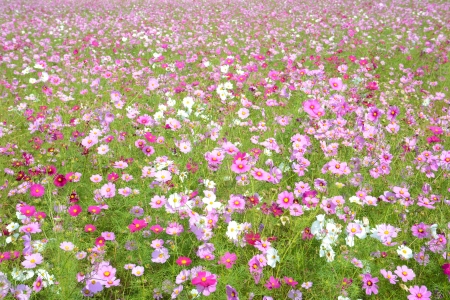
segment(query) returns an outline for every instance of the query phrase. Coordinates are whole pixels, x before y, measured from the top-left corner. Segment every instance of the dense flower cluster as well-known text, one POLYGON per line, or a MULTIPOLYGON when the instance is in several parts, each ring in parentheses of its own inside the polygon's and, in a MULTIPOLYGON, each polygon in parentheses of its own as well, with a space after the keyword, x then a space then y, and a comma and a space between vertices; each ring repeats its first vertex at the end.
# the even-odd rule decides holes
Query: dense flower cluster
POLYGON ((450 115, 448 91, 449 36, 448 3, 440 0, 406 1, 253 1, 93 1, 0 1, 0 103, 0 163, 2 169, 0 197, 0 298, 31 299, 92 297, 122 299, 128 294, 141 299, 194 299, 208 296, 214 299, 355 299, 364 297, 429 299, 450 297, 443 285, 450 281, 448 241, 450 205, 448 182, 450 175, 450 115))

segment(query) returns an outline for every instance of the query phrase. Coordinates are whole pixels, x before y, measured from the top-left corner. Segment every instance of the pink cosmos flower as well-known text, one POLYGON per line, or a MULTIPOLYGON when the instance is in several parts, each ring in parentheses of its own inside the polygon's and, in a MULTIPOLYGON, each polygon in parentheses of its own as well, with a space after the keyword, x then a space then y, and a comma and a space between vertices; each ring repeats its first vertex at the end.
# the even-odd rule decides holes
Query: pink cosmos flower
POLYGON ((158 88, 159 86, 158 80, 155 78, 150 78, 148 82, 148 86, 147 86, 150 91, 152 91, 158 88))
POLYGON ((95 232, 96 228, 95 226, 91 224, 87 224, 85 227, 85 232, 95 232))
POLYGON ((253 168, 251 172, 251 174, 256 180, 260 181, 264 181, 268 174, 267 173, 267 172, 262 169, 258 168, 253 168))
POLYGON ((104 240, 111 241, 115 240, 115 234, 112 232, 102 232, 101 235, 104 238, 106 239, 104 240))
POLYGON ((363 284, 362 288, 365 289, 366 294, 369 295, 374 294, 378 294, 378 286, 376 283, 379 281, 377 277, 372 277, 370 273, 367 273, 363 275, 363 284))
POLYGON ((241 210, 245 208, 245 201, 242 197, 233 195, 230 195, 230 199, 228 202, 229 206, 233 211, 236 210, 241 210))
POLYGON ((303 208, 300 204, 294 203, 289 207, 290 215, 293 216, 299 216, 303 215, 303 208))
POLYGON ((232 286, 228 285, 226 287, 227 300, 239 300, 238 292, 232 287, 232 286))
POLYGON ((134 268, 133 266, 132 273, 133 275, 138 276, 138 277, 143 275, 145 270, 144 267, 140 266, 135 266, 134 268))
POLYGON ((132 191, 131 188, 127 187, 123 188, 118 190, 118 194, 123 195, 121 196, 128 197, 130 194, 131 196, 132 191))
POLYGON ((269 278, 264 286, 268 289, 270 290, 275 288, 276 289, 280 288, 281 285, 279 279, 273 277, 273 276, 269 276, 271 277, 269 278))
POLYGON ((244 173, 250 170, 251 168, 251 167, 247 162, 247 161, 242 159, 238 159, 232 162, 234 163, 231 166, 231 170, 236 173, 239 174, 244 173))
POLYGON ((90 178, 91 181, 95 183, 98 183, 102 181, 102 176, 97 174, 93 175, 90 178))
POLYGON ((170 172, 166 170, 163 170, 155 172, 154 176, 156 181, 161 182, 167 182, 171 180, 172 178, 172 176, 170 172))
POLYGON ((294 287, 299 283, 294 280, 292 279, 294 278, 286 277, 285 275, 284 280, 284 281, 286 284, 291 286, 294 287))
POLYGON ((86 137, 82 140, 82 145, 86 148, 88 149, 92 147, 93 146, 98 143, 98 137, 94 135, 90 135, 86 137))
POLYGON ((19 228, 19 230, 20 232, 32 234, 41 232, 40 226, 39 223, 35 222, 33 222, 19 228))
POLYGON ((319 102, 316 100, 308 100, 304 102, 303 101, 303 106, 304 110, 310 117, 315 118, 319 118, 323 116, 324 115, 324 111, 321 107, 319 102))
POLYGON ((294 198, 294 194, 290 192, 286 191, 282 191, 278 196, 277 203, 282 208, 288 208, 293 204, 294 198))
POLYGON ((218 263, 221 264, 225 265, 225 266, 227 269, 232 267, 234 264, 237 258, 236 254, 232 253, 226 252, 220 259, 218 263))
POLYGON ((432 294, 431 292, 427 290, 426 286, 423 285, 420 287, 416 285, 409 288, 410 295, 407 296, 408 300, 430 300, 430 298, 432 294))
POLYGON ((180 152, 185 153, 185 154, 191 152, 192 148, 191 143, 188 141, 182 141, 184 142, 180 142, 178 146, 180 150, 180 152))
POLYGON ((155 249, 152 254, 152 262, 159 263, 163 264, 164 263, 167 261, 170 256, 167 249, 163 247, 160 248, 156 249, 155 249))
POLYGON ((444 274, 450 277, 450 264, 448 263, 446 263, 442 265, 442 269, 444 274))
POLYGON ((388 279, 391 284, 396 284, 398 280, 397 281, 397 276, 395 275, 390 271, 386 271, 385 269, 381 269, 380 272, 384 277, 384 278, 388 279))
POLYGON ((166 198, 164 196, 160 196, 156 195, 154 196, 153 196, 151 200, 150 205, 153 208, 159 208, 165 205, 166 201, 166 198))
POLYGON ((374 81, 372 82, 368 82, 366 86, 366 88, 373 91, 373 90, 377 90, 379 89, 378 84, 378 83, 374 81))
POLYGON ((30 196, 35 197, 39 197, 43 196, 45 192, 45 188, 42 185, 38 184, 32 184, 30 187, 30 196))
POLYGON ((100 188, 100 193, 102 197, 107 198, 111 198, 115 196, 115 194, 116 188, 114 183, 108 182, 107 184, 103 185, 101 189, 100 188))
POLYGON ((443 131, 442 127, 436 126, 429 126, 428 129, 435 135, 439 135, 443 133, 443 131))
POLYGON ((113 278, 115 278, 116 270, 115 268, 110 265, 103 265, 98 269, 97 273, 101 280, 109 280, 113 278))
POLYGON ((397 266, 397 269, 393 272, 401 278, 403 282, 407 282, 414 279, 415 278, 415 274, 411 268, 410 270, 407 266, 403 265, 404 266, 397 266))
POLYGON ((39 253, 35 253, 30 255, 25 256, 25 261, 24 261, 21 263, 24 268, 35 268, 37 265, 42 263, 43 259, 42 255, 39 253))
POLYGON ((150 156, 155 153, 155 151, 153 147, 151 146, 145 146, 142 148, 142 152, 147 156, 150 156))
POLYGON ((330 78, 329 81, 330 86, 331 84, 331 88, 337 91, 341 91, 343 88, 343 84, 341 78, 330 78))
POLYGON ((269 241, 265 240, 260 240, 262 241, 257 241, 254 246, 261 251, 262 251, 263 254, 267 254, 266 253, 271 247, 271 243, 269 241))
POLYGON ((34 283, 33 284, 33 291, 38 292, 43 288, 43 284, 42 279, 39 275, 38 277, 34 283))
POLYGON ((170 235, 180 235, 184 230, 183 226, 182 225, 175 222, 170 222, 166 228, 166 233, 170 235))
POLYGON ((99 214, 101 212, 101 208, 97 206, 89 206, 88 208, 88 212, 92 213, 93 214, 99 214))
POLYGON ((60 248, 65 251, 72 251, 74 249, 75 245, 73 243, 69 242, 63 242, 60 244, 60 248))
POLYGON ((145 126, 148 126, 153 124, 154 122, 153 118, 147 114, 139 116, 136 120, 136 122, 145 126))
POLYGON ((158 225, 154 225, 150 227, 150 230, 154 232, 155 233, 159 233, 163 231, 164 230, 161 226, 157 224, 158 225))

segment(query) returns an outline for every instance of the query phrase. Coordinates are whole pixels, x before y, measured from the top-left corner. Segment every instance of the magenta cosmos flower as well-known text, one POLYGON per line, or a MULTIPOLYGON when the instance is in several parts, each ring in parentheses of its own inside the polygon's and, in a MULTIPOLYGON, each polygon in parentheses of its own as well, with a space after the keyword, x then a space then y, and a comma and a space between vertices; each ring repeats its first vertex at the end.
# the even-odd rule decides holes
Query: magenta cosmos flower
POLYGON ((431 292, 427 290, 426 286, 424 286, 422 285, 421 287, 417 286, 413 286, 409 288, 410 295, 407 296, 408 300, 430 300, 431 294, 431 292))
POLYGON ((266 288, 270 290, 275 288, 276 289, 280 288, 281 285, 279 280, 278 279, 273 277, 274 276, 270 276, 270 277, 267 281, 265 285, 266 288))
POLYGON ((378 287, 376 283, 379 281, 377 277, 372 277, 370 273, 367 273, 363 275, 363 284, 362 288, 365 289, 366 294, 369 295, 374 294, 378 294, 378 287))
POLYGON ((162 232, 164 230, 161 226, 157 224, 158 225, 154 225, 150 227, 150 230, 157 234, 158 233, 162 232))
POLYGON ((72 205, 74 206, 69 207, 68 211, 71 216, 75 217, 79 215, 82 211, 82 210, 81 206, 77 205, 72 205))
POLYGON ((196 277, 192 279, 191 283, 196 286, 197 290, 205 296, 209 295, 216 290, 217 282, 217 276, 207 271, 201 271, 203 272, 198 272, 196 277))
POLYGON ((443 271, 445 275, 450 276, 450 264, 448 263, 444 264, 442 266, 443 271))
POLYGON ((45 191, 44 187, 42 185, 38 184, 32 184, 30 187, 30 196, 35 197, 40 197, 44 195, 45 191))
POLYGON ((182 257, 179 257, 176 261, 176 263, 180 266, 189 266, 191 264, 192 260, 190 258, 181 256, 182 257))
POLYGON ((144 135, 144 136, 148 142, 153 143, 155 143, 157 139, 157 137, 151 133, 150 132, 146 132, 144 135))
POLYGON ((35 213, 35 207, 33 206, 25 205, 20 208, 20 213, 25 216, 29 217, 34 215, 35 213))
POLYGON ((128 227, 130 231, 131 232, 133 233, 134 232, 142 229, 148 226, 147 222, 144 220, 134 219, 132 223, 128 227))

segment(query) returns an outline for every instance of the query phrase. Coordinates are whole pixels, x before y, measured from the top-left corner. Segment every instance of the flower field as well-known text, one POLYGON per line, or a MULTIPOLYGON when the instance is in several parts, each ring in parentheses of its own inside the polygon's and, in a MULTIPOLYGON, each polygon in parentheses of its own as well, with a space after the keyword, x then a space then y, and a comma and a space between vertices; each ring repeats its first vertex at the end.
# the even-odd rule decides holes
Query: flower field
POLYGON ((297 299, 404 299, 413 300, 450 299, 450 250, 447 238, 450 233, 450 2, 444 0, 316 1, 270 0, 186 1, 52 0, 46 1, 0 0, 0 299, 297 299))

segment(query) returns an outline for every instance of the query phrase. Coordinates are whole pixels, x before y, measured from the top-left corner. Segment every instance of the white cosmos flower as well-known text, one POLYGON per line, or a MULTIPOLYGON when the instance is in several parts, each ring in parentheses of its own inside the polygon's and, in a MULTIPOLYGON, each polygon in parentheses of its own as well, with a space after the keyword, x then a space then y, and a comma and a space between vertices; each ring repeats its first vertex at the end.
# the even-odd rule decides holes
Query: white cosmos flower
POLYGON ((47 72, 42 72, 40 79, 42 82, 47 82, 49 80, 49 76, 47 72))
POLYGON ((216 196, 212 191, 206 190, 204 192, 203 190, 205 197, 203 198, 203 202, 208 201, 214 201, 216 200, 216 196))
POLYGON ((354 245, 354 236, 350 235, 348 235, 345 240, 346 241, 346 245, 350 247, 353 247, 354 245))
POLYGON ((10 233, 14 231, 18 228, 19 228, 19 224, 14 222, 6 226, 6 228, 10 233))
POLYGON ((275 268, 277 262, 280 262, 280 258, 278 255, 278 251, 274 248, 269 248, 271 249, 267 250, 266 255, 267 260, 267 264, 273 268, 275 268))
POLYGON ((210 210, 215 209, 217 210, 221 208, 222 206, 222 204, 213 200, 208 200, 208 198, 203 198, 203 200, 202 200, 206 205, 205 209, 208 211, 212 211, 210 210))
POLYGON ((181 206, 181 199, 182 199, 180 195, 176 193, 171 195, 170 195, 168 199, 168 203, 174 208, 177 208, 181 206))
POLYGON ((229 69, 229 65, 224 65, 220 67, 221 72, 223 73, 227 73, 229 69))
POLYGON ((319 214, 321 215, 316 216, 317 221, 314 221, 311 227, 311 234, 316 235, 317 235, 323 230, 325 217, 323 214, 319 214))
POLYGON ((224 88, 227 89, 233 89, 233 84, 231 82, 227 82, 224 84, 224 88))
POLYGON ((184 107, 189 108, 187 109, 192 109, 193 104, 194 106, 194 101, 192 97, 185 97, 182 102, 184 107))
POLYGON ((216 185, 214 181, 206 179, 203 182, 203 183, 206 187, 210 189, 214 189, 216 185))
POLYGON ((235 221, 230 221, 228 224, 227 229, 226 236, 231 239, 236 240, 238 240, 237 239, 239 232, 238 227, 238 223, 235 221))
POLYGON ((413 257, 413 255, 412 251, 409 247, 402 245, 400 245, 397 250, 398 255, 404 258, 405 259, 409 259, 413 257))

